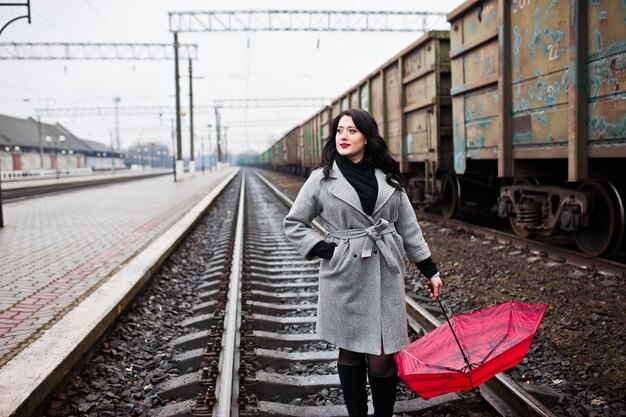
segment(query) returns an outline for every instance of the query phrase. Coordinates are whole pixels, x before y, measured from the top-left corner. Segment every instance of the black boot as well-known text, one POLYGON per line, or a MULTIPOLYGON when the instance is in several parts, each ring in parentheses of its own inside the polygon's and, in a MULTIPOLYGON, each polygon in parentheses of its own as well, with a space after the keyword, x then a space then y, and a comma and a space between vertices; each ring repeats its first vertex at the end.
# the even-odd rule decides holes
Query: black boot
POLYGON ((392 417, 396 398, 396 390, 398 377, 395 373, 391 375, 382 377, 373 375, 368 372, 368 374, 374 408, 374 417, 392 417))
POLYGON ((368 410, 366 384, 366 366, 365 362, 355 365, 345 365, 337 362, 337 367, 343 393, 345 403, 350 417, 367 417, 368 410))

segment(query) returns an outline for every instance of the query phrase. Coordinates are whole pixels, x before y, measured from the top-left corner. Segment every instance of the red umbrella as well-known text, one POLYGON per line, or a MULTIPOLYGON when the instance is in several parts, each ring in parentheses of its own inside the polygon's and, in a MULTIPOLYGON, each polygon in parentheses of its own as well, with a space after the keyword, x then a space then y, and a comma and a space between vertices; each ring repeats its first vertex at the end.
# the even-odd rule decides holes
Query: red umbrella
POLYGON ((508 302, 497 306, 447 319, 449 325, 442 325, 399 352, 395 356, 400 376, 420 397, 427 399, 447 393, 473 389, 495 375, 520 363, 529 348, 547 307, 545 304, 531 304, 516 302, 508 302))

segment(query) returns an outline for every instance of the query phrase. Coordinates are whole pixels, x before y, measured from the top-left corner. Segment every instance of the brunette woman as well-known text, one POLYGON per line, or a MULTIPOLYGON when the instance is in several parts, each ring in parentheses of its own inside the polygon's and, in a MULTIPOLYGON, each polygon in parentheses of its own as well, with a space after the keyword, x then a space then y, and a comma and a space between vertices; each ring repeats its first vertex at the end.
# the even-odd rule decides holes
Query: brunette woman
POLYGON ((320 337, 339 347, 339 354, 337 366, 346 405, 350 416, 367 416, 366 373, 369 377, 375 416, 392 417, 396 396, 397 371, 393 355, 408 344, 403 254, 428 278, 428 287, 432 296, 437 297, 442 289, 442 283, 408 197, 402 186, 398 166, 378 131, 377 123, 368 112, 358 109, 342 111, 334 120, 329 137, 325 140, 321 165, 309 176, 284 222, 285 233, 305 258, 320 257, 317 333, 320 337), (311 222, 317 217, 327 231, 323 238, 311 228, 311 222))

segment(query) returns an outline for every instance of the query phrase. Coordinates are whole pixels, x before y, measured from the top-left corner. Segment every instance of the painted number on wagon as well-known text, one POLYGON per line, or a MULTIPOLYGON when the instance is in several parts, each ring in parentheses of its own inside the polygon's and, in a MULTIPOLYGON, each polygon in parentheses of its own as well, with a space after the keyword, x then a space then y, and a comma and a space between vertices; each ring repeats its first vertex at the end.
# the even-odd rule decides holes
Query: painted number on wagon
POLYGON ((560 57, 559 50, 559 45, 557 41, 556 43, 552 43, 547 45, 549 54, 548 55, 550 61, 558 59, 560 57))
POLYGON ((523 9, 528 6, 530 6, 531 0, 513 0, 513 3, 512 12, 515 13, 519 10, 521 11, 523 9))

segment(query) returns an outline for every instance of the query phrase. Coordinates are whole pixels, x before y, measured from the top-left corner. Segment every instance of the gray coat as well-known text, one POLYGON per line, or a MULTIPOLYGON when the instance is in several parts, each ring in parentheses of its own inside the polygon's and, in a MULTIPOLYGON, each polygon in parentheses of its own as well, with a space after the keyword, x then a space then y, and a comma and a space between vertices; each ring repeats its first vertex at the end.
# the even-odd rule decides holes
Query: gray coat
POLYGON ((317 332, 320 337, 344 349, 371 354, 394 353, 405 347, 409 342, 407 332, 407 320, 405 304, 403 251, 411 262, 418 262, 429 257, 430 253, 407 195, 386 183, 384 172, 377 169, 378 194, 372 217, 364 212, 357 193, 334 163, 328 180, 324 181, 322 169, 314 170, 301 189, 292 208, 284 220, 285 235, 296 245, 299 252, 306 257, 315 245, 322 240, 338 244, 330 261, 323 259, 320 263, 317 332), (327 231, 325 238, 313 230, 310 225, 317 217, 327 231))

